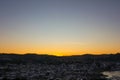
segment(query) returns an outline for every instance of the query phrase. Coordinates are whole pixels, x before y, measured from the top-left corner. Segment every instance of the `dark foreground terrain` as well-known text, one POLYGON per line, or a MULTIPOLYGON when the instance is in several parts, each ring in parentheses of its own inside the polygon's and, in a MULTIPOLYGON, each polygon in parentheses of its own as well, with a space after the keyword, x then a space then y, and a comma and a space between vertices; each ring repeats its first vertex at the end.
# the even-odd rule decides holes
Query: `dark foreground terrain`
POLYGON ((2 53, 0 55, 0 80, 120 80, 120 78, 114 79, 108 79, 104 78, 107 77, 103 75, 102 72, 107 71, 120 71, 120 53, 115 54, 103 55, 91 55, 73 56, 69 56, 59 57, 47 55, 25 54, 27 55, 8 54, 2 53))

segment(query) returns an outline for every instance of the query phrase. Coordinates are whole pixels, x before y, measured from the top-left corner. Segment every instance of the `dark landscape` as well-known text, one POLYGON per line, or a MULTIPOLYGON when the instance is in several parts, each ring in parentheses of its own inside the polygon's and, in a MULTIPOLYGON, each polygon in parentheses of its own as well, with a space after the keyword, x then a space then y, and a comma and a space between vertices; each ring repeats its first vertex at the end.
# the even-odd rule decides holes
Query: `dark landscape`
POLYGON ((21 55, 15 54, 11 54, 1 53, 0 56, 0 80, 119 80, 120 78, 108 79, 102 73, 102 72, 107 71, 120 71, 120 53, 113 54, 95 55, 86 54, 86 55, 67 56, 57 57, 58 56, 46 55, 28 54, 21 55))

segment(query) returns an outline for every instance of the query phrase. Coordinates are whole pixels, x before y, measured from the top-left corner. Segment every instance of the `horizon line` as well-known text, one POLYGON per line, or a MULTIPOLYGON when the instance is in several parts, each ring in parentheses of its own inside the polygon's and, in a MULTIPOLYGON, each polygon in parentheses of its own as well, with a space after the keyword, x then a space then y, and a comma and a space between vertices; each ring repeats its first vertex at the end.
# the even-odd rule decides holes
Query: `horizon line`
POLYGON ((44 54, 42 53, 0 53, 0 55, 3 54, 8 54, 13 55, 11 54, 16 55, 44 55, 53 56, 60 57, 69 56, 67 57, 72 56, 77 56, 90 55, 113 55, 120 54, 120 52, 115 52, 117 53, 104 53, 98 54, 92 53, 88 53, 76 55, 77 54, 73 55, 62 55, 60 56, 56 55, 52 54, 54 55, 45 53, 44 54))

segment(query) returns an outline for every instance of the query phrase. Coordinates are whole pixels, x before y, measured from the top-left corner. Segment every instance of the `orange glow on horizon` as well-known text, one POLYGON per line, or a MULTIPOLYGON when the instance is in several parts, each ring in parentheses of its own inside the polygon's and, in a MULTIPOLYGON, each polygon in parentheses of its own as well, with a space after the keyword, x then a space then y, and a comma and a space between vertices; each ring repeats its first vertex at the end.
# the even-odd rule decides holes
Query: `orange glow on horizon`
POLYGON ((120 52, 119 50, 119 46, 111 46, 113 45, 109 46, 110 47, 103 45, 105 46, 102 46, 98 45, 100 46, 92 45, 88 46, 90 45, 82 45, 82 48, 81 45, 75 45, 71 44, 67 45, 69 44, 65 45, 66 44, 62 45, 51 45, 45 46, 47 45, 39 47, 39 44, 38 46, 34 45, 33 46, 27 45, 29 46, 22 45, 16 46, 15 44, 13 45, 9 46, 11 45, 2 46, 0 49, 0 53, 10 53, 23 54, 30 53, 41 54, 45 54, 59 56, 67 56, 76 55, 91 54, 99 55, 100 54, 109 54, 114 53, 112 54, 120 52))
POLYGON ((29 54, 27 53, 32 54, 37 54, 41 55, 44 54, 58 56, 67 56, 78 55, 91 54, 97 55, 104 54, 115 54, 119 52, 94 52, 96 51, 92 52, 88 53, 89 52, 68 52, 70 53, 66 52, 62 53, 64 52, 43 52, 45 53, 37 52, 26 52, 18 51, 14 52, 10 51, 11 52, 0 52, 1 53, 6 53, 10 54, 8 53, 19 54, 29 54))

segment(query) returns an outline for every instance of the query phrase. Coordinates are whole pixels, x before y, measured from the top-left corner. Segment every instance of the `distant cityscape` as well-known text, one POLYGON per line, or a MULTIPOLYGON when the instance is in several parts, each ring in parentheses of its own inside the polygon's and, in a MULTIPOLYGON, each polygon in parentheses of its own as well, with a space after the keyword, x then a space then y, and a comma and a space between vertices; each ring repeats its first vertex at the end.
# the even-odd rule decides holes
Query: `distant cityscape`
POLYGON ((103 55, 91 55, 73 56, 60 57, 45 55, 27 54, 26 55, 8 54, 2 54, 1 52, 0 57, 0 80, 120 80, 120 77, 105 78, 107 77, 101 73, 105 71, 120 71, 120 55, 119 53, 115 54, 103 55))

